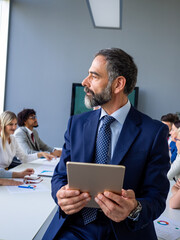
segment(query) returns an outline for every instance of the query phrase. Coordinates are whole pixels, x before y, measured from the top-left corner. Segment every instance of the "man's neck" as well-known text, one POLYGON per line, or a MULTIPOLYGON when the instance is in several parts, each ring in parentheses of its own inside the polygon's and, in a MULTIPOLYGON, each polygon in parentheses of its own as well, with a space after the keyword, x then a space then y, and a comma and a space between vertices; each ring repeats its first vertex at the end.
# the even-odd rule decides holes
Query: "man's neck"
POLYGON ((27 126, 25 124, 25 127, 29 129, 31 131, 33 131, 33 127, 27 126))
POLYGON ((128 101, 128 97, 125 95, 122 96, 118 98, 112 99, 107 103, 101 106, 106 112, 109 115, 113 114, 116 111, 125 105, 128 101))

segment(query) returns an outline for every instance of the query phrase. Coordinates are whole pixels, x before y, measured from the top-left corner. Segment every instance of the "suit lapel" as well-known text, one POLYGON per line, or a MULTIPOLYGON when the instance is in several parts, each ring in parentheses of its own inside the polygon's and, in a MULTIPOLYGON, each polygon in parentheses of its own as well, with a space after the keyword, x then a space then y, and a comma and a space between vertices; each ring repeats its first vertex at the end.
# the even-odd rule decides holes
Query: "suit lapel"
POLYGON ((33 144, 36 151, 40 151, 40 148, 37 135, 37 132, 33 130, 34 138, 35 142, 32 141, 33 144))
POLYGON ((83 129, 83 136, 84 142, 83 140, 84 146, 84 161, 88 162, 92 162, 93 161, 96 141, 96 137, 98 126, 100 114, 101 110, 95 110, 93 116, 92 116, 88 119, 85 121, 83 129))
POLYGON ((25 133, 27 137, 28 138, 30 143, 33 147, 34 148, 36 149, 35 144, 32 140, 31 137, 28 132, 26 128, 24 126, 22 130, 25 132, 25 133))
POLYGON ((140 127, 139 126, 141 122, 141 119, 139 115, 136 110, 132 107, 131 108, 123 125, 122 130, 119 137, 118 141, 115 148, 112 160, 112 164, 117 165, 121 162, 125 155, 128 151, 138 135, 139 135, 140 131, 140 127))

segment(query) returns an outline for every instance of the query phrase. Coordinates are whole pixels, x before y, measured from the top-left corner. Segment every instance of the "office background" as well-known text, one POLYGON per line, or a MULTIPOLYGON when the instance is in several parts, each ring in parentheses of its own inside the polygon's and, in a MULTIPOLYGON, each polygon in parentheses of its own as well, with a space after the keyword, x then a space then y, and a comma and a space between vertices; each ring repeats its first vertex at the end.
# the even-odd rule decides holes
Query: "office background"
POLYGON ((7 68, 5 110, 10 110, 17 113, 24 108, 34 108, 37 112, 39 126, 38 130, 41 138, 51 146, 62 146, 64 141, 63 137, 70 114, 71 104, 71 91, 73 82, 79 83, 87 76, 89 68, 95 53, 101 48, 117 47, 121 48, 133 56, 139 70, 137 86, 139 86, 139 90, 138 109, 156 119, 160 119, 161 115, 171 112, 180 112, 179 100, 180 82, 179 78, 180 54, 180 29, 179 25, 180 21, 180 0, 122 0, 122 30, 94 28, 87 5, 86 0, 13 0, 11 3, 7 68))

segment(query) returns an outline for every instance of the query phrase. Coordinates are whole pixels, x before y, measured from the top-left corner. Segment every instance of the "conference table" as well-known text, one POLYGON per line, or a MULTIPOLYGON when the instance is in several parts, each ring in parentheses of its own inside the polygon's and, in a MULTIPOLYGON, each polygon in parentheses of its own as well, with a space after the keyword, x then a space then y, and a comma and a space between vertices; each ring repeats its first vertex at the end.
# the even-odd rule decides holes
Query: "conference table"
POLYGON ((180 240, 180 209, 171 209, 169 206, 169 200, 171 196, 171 190, 172 186, 176 183, 174 181, 170 181, 170 189, 166 202, 166 208, 165 210, 158 219, 153 222, 157 224, 154 226, 159 226, 156 229, 156 233, 158 237, 158 240, 180 240), (162 221, 163 226, 158 225, 157 222, 158 220, 162 221), (175 232, 178 231, 178 237, 176 238, 174 238, 175 232), (160 227, 162 227, 163 228, 158 228, 160 227), (166 237, 164 236, 167 235, 166 237), (159 237, 162 236, 164 237, 159 237), (167 226, 166 224, 167 222, 167 226))
MULTIPOLYGON (((46 230, 54 215, 57 210, 57 206, 51 196, 51 177, 42 177, 43 181, 37 185, 37 189, 35 191, 31 189, 20 189, 16 186, 14 187, 0 186, 0 240, 41 240, 46 230)), ((160 217, 160 219, 165 219, 167 218, 177 222, 180 227, 180 210, 174 209, 169 209, 169 204, 170 192, 167 199, 167 204, 166 208, 164 212, 160 217)), ((44 164, 45 160, 39 159, 30 163, 22 164, 15 168, 13 168, 13 171, 21 171, 27 168, 34 168, 36 174, 45 169, 44 164)), ((158 240, 173 240, 170 238, 162 238, 158 229, 157 230, 158 240)), ((54 169, 55 165, 57 164, 58 160, 50 166, 50 170, 54 169)), ((171 186, 172 188, 173 183, 172 181, 171 186)), ((180 238, 176 238, 179 240, 180 238)))
MULTIPOLYGON (((16 186, 0 186, 0 239, 7 240, 40 240, 45 232, 57 209, 57 207, 54 201, 51 196, 51 177, 42 177, 43 181, 37 184, 36 183, 37 189, 31 189, 19 188, 16 186)), ((21 171, 27 168, 32 168, 37 172, 44 167, 44 162, 43 164, 34 162, 22 164, 13 169, 13 171, 21 171)), ((51 164, 50 169, 54 168, 51 164)), ((42 161, 40 158, 39 162, 42 161)))

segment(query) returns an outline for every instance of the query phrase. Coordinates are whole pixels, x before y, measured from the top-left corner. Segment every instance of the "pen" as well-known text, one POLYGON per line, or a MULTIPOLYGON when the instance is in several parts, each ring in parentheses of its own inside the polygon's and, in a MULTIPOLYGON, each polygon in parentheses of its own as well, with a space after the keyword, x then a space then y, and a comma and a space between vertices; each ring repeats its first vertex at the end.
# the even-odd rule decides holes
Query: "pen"
POLYGON ((34 187, 29 185, 27 186, 19 186, 17 187, 21 188, 34 189, 34 187))

